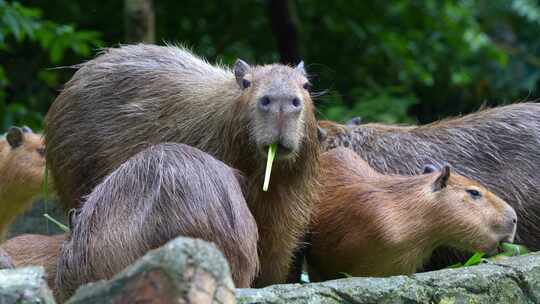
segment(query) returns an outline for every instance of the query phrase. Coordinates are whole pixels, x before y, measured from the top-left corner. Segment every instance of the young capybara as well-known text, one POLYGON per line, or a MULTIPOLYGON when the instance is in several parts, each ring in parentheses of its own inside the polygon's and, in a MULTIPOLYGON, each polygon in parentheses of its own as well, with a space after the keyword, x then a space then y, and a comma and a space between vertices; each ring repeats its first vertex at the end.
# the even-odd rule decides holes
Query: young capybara
POLYGON ((177 236, 185 236, 213 242, 221 249, 229 263, 236 287, 249 287, 258 271, 257 241, 258 237, 257 226, 244 198, 238 178, 242 179, 238 172, 198 149, 183 144, 165 143, 153 146, 136 154, 108 176, 89 194, 74 221, 71 236, 61 250, 57 280, 57 287, 62 298, 68 298, 81 284, 110 278, 150 250, 159 247, 177 236))
POLYGON ((4 250, 11 258, 14 267, 39 266, 43 266, 45 270, 45 277, 48 285, 54 292, 55 286, 55 281, 58 255, 62 243, 66 238, 65 234, 50 236, 46 235, 28 234, 24 234, 7 240, 1 245, 0 250, 4 250))
MULTIPOLYGON (((516 210, 519 218, 516 237, 516 242, 522 244, 535 251, 540 250, 540 204, 540 174, 540 103, 519 103, 484 110, 457 118, 452 118, 421 126, 398 126, 375 124, 365 124, 357 126, 347 126, 327 121, 320 122, 320 126, 326 131, 326 138, 323 145, 326 150, 340 146, 349 147, 379 172, 412 175, 422 172, 424 164, 432 164, 439 168, 448 163, 457 173, 477 181, 507 202, 516 210)), ((433 263, 438 268, 455 261, 455 259, 433 263)))
POLYGON ((9 226, 15 219, 19 215, 28 209, 36 198, 41 194, 45 167, 45 147, 41 135, 34 134, 30 128, 26 127, 21 128, 15 127, 11 127, 8 131, 3 139, 0 139, 0 241, 5 239, 9 226))
POLYGON ((468 251, 494 252, 500 242, 513 242, 517 216, 512 207, 478 183, 453 172, 446 165, 442 170, 415 176, 383 175, 374 170, 351 149, 338 148, 321 154, 321 193, 311 225, 311 245, 307 255, 308 268, 311 281, 317 281, 338 278, 344 273, 356 276, 387 276, 413 273, 420 269, 437 247, 444 245, 468 251))
MULTIPOLYGON (((308 91, 309 83, 302 63, 294 68, 277 64, 258 66, 251 66, 238 59, 232 71, 226 68, 211 65, 182 48, 170 46, 129 45, 105 51, 95 59, 82 64, 52 105, 47 115, 45 128, 48 162, 60 200, 68 208, 79 205, 83 196, 89 194, 100 181, 136 153, 151 145, 162 142, 177 142, 196 147, 244 173, 247 179, 246 200, 257 222, 260 237, 259 248, 261 271, 256 286, 285 282, 294 248, 309 223, 311 205, 316 188, 319 147, 313 104, 308 91), (274 164, 268 192, 263 192, 262 187, 268 147, 274 143, 278 144, 277 158, 274 164)), ((114 215, 101 214, 105 217, 114 215)))

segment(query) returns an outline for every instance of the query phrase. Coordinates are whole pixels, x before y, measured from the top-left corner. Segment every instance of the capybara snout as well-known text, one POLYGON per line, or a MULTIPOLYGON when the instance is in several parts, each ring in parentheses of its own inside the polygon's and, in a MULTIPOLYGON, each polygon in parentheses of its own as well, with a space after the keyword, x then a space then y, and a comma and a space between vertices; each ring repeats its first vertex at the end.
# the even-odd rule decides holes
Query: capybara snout
POLYGON ((514 242, 517 226, 517 214, 513 208, 507 208, 503 216, 502 223, 495 228, 496 230, 500 231, 500 242, 506 242, 510 243, 514 242))

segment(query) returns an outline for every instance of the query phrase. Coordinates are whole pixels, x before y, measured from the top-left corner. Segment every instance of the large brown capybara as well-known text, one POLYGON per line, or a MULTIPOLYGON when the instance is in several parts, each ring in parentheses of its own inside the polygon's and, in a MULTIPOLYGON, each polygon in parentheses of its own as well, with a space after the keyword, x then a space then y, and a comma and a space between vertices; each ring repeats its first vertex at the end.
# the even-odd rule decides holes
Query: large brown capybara
POLYGON ((45 166, 45 146, 41 135, 35 134, 27 127, 11 127, 6 134, 5 138, 0 139, 0 241, 5 239, 10 224, 15 220, 17 216, 29 209, 35 199, 39 197, 42 192, 45 166))
POLYGON ((337 148, 321 154, 321 193, 311 225, 311 246, 306 257, 311 281, 334 279, 345 273, 355 276, 384 276, 412 274, 421 268, 438 246, 449 246, 467 251, 495 252, 500 242, 512 242, 516 231, 516 213, 511 206, 476 182, 453 172, 446 165, 442 170, 414 176, 394 175, 384 175, 375 171, 351 149, 337 148))
MULTIPOLYGON (((518 222, 516 242, 522 244, 535 251, 540 250, 540 187, 540 107, 539 103, 518 103, 510 105, 487 109, 461 117, 447 119, 421 126, 399 126, 376 124, 366 124, 355 126, 347 126, 328 121, 321 121, 320 125, 326 132, 326 138, 323 144, 325 150, 341 146, 351 148, 374 169, 383 173, 414 175, 422 172, 424 164, 432 164, 440 169, 447 163, 458 173, 478 182, 510 204, 518 214, 518 222)), ((436 253, 427 269, 441 268, 457 261, 447 250, 441 250, 440 254, 436 253)))
POLYGON ((150 250, 159 247, 177 236, 197 238, 214 243, 221 249, 230 265, 233 279, 237 287, 249 287, 256 275, 259 265, 257 251, 258 232, 255 220, 251 214, 243 195, 238 172, 198 149, 183 144, 166 143, 153 146, 136 154, 109 175, 90 193, 73 222, 72 234, 61 250, 56 286, 62 298, 66 300, 81 284, 110 278, 150 250))
POLYGON ((46 121, 47 160, 61 201, 66 208, 80 205, 82 196, 89 194, 100 181, 136 153, 151 145, 163 142, 178 142, 196 147, 244 173, 247 179, 246 200, 257 222, 260 237, 259 248, 261 270, 256 286, 285 282, 293 251, 308 225, 317 181, 319 145, 313 104, 308 91, 309 83, 302 63, 294 68, 277 64, 258 66, 250 66, 238 59, 233 70, 211 65, 182 48, 170 46, 131 45, 108 50, 95 59, 82 64, 50 108, 46 121), (277 159, 274 166, 268 192, 261 191, 268 147, 272 143, 278 144, 277 159))
POLYGON ((24 234, 7 240, 1 245, 0 250, 4 250, 11 258, 14 267, 39 266, 43 266, 45 270, 45 276, 48 286, 53 290, 56 296, 55 283, 55 279, 57 271, 58 254, 62 243, 66 238, 66 235, 62 234, 53 236, 32 234, 24 234))

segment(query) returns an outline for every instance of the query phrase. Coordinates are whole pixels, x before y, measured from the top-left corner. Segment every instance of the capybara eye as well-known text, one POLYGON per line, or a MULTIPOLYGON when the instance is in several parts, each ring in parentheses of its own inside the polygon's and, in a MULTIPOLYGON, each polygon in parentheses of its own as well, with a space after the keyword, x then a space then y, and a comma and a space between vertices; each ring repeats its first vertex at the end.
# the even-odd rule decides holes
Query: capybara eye
POLYGON ((303 85, 303 87, 305 90, 310 91, 312 87, 311 83, 307 82, 303 85))
POLYGON ((36 150, 39 155, 43 157, 45 156, 45 148, 37 148, 36 150))
POLYGON ((478 190, 472 189, 467 189, 466 191, 473 199, 477 199, 481 197, 482 196, 480 192, 478 190))
POLYGON ((249 80, 245 79, 242 80, 242 85, 243 89, 245 89, 249 87, 250 87, 251 83, 249 80))
POLYGON ((265 108, 269 106, 271 102, 269 97, 267 96, 265 96, 261 98, 259 102, 262 107, 265 108))
POLYGON ((299 107, 301 103, 299 98, 295 97, 292 102, 292 105, 295 107, 299 107))

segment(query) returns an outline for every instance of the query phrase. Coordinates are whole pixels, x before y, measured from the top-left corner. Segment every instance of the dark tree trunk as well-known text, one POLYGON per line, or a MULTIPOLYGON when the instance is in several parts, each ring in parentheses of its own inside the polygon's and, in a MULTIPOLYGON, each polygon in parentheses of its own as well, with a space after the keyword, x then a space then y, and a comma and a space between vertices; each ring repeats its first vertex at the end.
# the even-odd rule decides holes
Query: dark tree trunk
POLYGON ((280 61, 285 64, 297 64, 301 59, 296 18, 294 14, 294 2, 287 0, 267 0, 268 8, 268 13, 272 29, 276 38, 280 55, 280 61))
POLYGON ((125 27, 126 41, 128 43, 135 43, 140 42, 151 43, 155 43, 155 21, 153 0, 124 0, 125 27))

